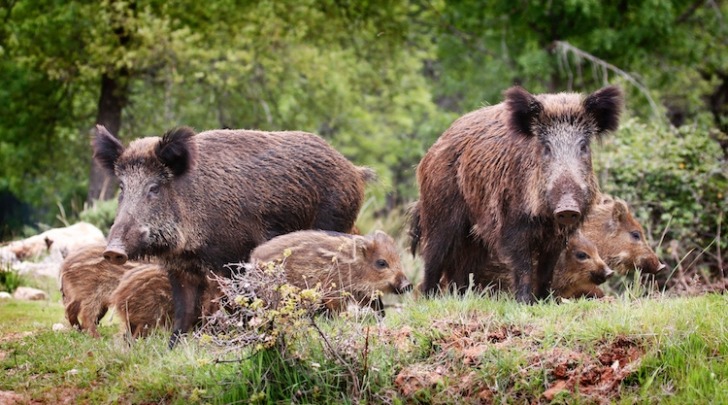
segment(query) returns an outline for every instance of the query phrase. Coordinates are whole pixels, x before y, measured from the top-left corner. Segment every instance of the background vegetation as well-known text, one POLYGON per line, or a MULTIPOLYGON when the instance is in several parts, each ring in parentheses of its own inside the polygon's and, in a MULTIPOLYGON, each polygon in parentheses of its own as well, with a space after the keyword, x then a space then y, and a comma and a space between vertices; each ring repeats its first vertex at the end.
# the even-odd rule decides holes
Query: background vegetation
POLYGON ((140 0, 64 1, 1 0, 0 7, 0 230, 3 240, 21 235, 24 225, 55 224, 82 216, 108 225, 109 205, 91 213, 81 213, 98 197, 113 197, 113 185, 103 194, 91 165, 90 135, 95 122, 105 123, 123 140, 158 134, 175 125, 189 125, 199 130, 224 127, 272 130, 299 129, 321 134, 357 164, 374 166, 382 180, 371 191, 371 211, 383 216, 417 198, 414 169, 424 152, 457 116, 481 106, 500 102, 503 89, 518 83, 533 92, 560 91, 590 92, 609 82, 621 85, 627 93, 627 110, 621 130, 607 139, 594 156, 603 189, 628 200, 636 211, 665 261, 718 273, 727 259, 728 239, 721 231, 722 212, 728 204, 728 115, 728 46, 727 2, 711 0, 645 0, 606 2, 596 0, 536 1, 351 1, 341 0, 219 1, 213 2, 140 0))

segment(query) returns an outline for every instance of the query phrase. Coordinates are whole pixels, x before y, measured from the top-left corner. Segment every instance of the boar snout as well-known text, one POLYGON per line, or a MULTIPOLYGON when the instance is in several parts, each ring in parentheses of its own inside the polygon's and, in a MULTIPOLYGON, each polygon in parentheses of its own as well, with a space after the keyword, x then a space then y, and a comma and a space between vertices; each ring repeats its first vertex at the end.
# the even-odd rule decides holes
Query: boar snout
POLYGON ((576 225, 579 221, 581 217, 581 211, 577 202, 571 194, 564 194, 559 200, 554 211, 554 216, 558 224, 568 226, 576 225))
POLYGON ((120 265, 124 264, 128 260, 128 256, 125 250, 123 245, 117 240, 112 240, 107 246, 107 247, 103 254, 104 259, 115 265, 120 265))
POLYGON ((411 291, 413 287, 411 283, 410 283, 408 279, 404 278, 404 279, 400 281, 399 285, 394 289, 396 294, 402 294, 411 291))
POLYGON ((615 273, 612 269, 607 267, 605 271, 605 278, 607 279, 611 278, 614 274, 615 273))

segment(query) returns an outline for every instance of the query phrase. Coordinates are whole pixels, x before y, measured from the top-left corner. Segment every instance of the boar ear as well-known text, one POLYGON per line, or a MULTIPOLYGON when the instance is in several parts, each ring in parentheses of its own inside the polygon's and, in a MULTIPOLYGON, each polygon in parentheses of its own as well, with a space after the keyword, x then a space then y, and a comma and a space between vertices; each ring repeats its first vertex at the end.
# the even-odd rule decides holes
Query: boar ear
POLYGON ((114 173, 114 164, 124 151, 124 148, 120 141, 115 137, 102 125, 96 125, 96 135, 92 142, 94 159, 106 170, 112 174, 114 173))
POLYGON ((368 236, 364 237, 365 236, 354 235, 355 243, 356 253, 362 257, 367 257, 373 246, 375 242, 368 236))
POLYGON ((514 130, 525 135, 532 135, 532 125, 533 119, 539 115, 543 110, 543 106, 536 98, 521 87, 516 86, 510 88, 504 93, 505 97, 505 102, 510 113, 509 125, 514 130))
POLYGON ((585 111, 596 121, 599 133, 607 132, 617 130, 619 123, 619 117, 621 113, 623 102, 623 96, 620 88, 616 86, 609 86, 599 90, 587 96, 583 103, 585 111))
POLYGON ((614 203, 613 216, 614 220, 619 223, 623 222, 629 213, 628 208, 626 204, 623 200, 615 199, 614 203))
POLYGON ((380 230, 377 230, 371 235, 371 239, 376 242, 385 243, 394 243, 394 241, 391 236, 390 236, 386 233, 380 230))
POLYGON ((162 164, 169 168, 175 176, 179 176, 187 172, 193 166, 196 150, 191 138, 196 134, 190 127, 179 127, 171 130, 164 134, 162 138, 157 144, 154 151, 156 156, 162 164))

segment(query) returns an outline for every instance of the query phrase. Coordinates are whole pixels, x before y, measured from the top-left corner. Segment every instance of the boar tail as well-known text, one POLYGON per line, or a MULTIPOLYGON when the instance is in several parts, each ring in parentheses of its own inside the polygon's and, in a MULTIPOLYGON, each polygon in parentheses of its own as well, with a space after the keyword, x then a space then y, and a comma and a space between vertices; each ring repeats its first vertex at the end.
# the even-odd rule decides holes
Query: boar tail
POLYGON ((377 179, 377 175, 374 169, 367 167, 361 166, 357 168, 361 177, 366 183, 370 183, 376 180, 377 179))

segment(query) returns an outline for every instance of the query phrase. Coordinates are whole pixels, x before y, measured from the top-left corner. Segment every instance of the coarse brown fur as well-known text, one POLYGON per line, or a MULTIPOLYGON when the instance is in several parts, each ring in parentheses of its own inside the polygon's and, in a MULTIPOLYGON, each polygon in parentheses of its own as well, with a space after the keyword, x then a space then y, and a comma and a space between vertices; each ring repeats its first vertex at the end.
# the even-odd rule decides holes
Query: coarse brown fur
POLYGON ((121 261, 146 256, 158 256, 169 273, 175 306, 174 326, 170 346, 174 345, 179 334, 189 331, 200 318, 200 296, 207 287, 206 274, 211 271, 224 276, 230 275, 224 266, 229 263, 246 261, 254 247, 276 236, 302 229, 319 229, 345 232, 351 230, 363 200, 365 184, 374 177, 372 170, 355 166, 318 136, 302 132, 269 132, 238 130, 213 130, 196 134, 189 128, 175 128, 161 137, 136 139, 126 148, 100 125, 94 143, 94 156, 102 166, 116 174, 122 187, 116 219, 110 232, 106 255, 110 260, 121 261))
POLYGON ((417 175, 420 188, 419 210, 412 220, 413 250, 419 242, 426 267, 422 293, 430 294, 436 291, 443 274, 461 290, 467 287, 469 275, 487 267, 489 261, 496 260, 505 264, 513 273, 517 300, 530 303, 536 297, 548 295, 554 266, 569 237, 585 218, 599 191, 591 164, 590 140, 617 128, 622 99, 621 91, 614 87, 607 87, 585 97, 577 94, 546 94, 534 96, 519 88, 511 88, 505 94, 506 102, 469 113, 454 122, 429 150, 418 166, 417 175))
POLYGON ((584 234, 598 246, 600 254, 611 268, 621 274, 625 274, 629 271, 638 268, 647 273, 654 274, 665 268, 647 242, 643 228, 635 219, 631 213, 625 201, 603 194, 597 203, 592 209, 582 228, 584 234))
MULTIPOLYGON (((111 304, 119 315, 122 330, 131 338, 146 337, 154 328, 171 329, 174 316, 174 309, 171 286, 167 272, 162 266, 155 264, 142 264, 125 273, 111 297, 111 304)), ((201 299, 202 315, 210 315, 219 308, 215 299, 219 296, 215 282, 210 282, 201 299)))
POLYGON ((281 263, 285 270, 286 278, 289 283, 300 288, 312 288, 319 285, 323 293, 323 303, 328 310, 338 312, 346 308, 346 303, 352 300, 362 306, 369 305, 383 313, 382 303, 377 293, 401 293, 411 289, 411 285, 403 272, 395 241, 389 235, 380 231, 364 236, 352 235, 333 232, 311 231, 300 231, 277 237, 256 248, 251 255, 251 263, 281 263))
POLYGON ((137 263, 129 262, 122 265, 116 265, 104 260, 103 253, 106 248, 106 244, 97 244, 74 250, 63 262, 59 273, 62 297, 66 316, 71 326, 87 331, 92 337, 100 337, 96 326, 106 313, 111 301, 111 296, 125 272, 135 267, 137 263))
POLYGON ((116 312, 119 316, 121 326, 128 336, 135 338, 147 336, 152 330, 158 327, 170 329, 174 315, 174 307, 172 299, 172 290, 166 270, 158 265, 151 264, 139 266, 126 273, 111 297, 111 302, 116 312))

